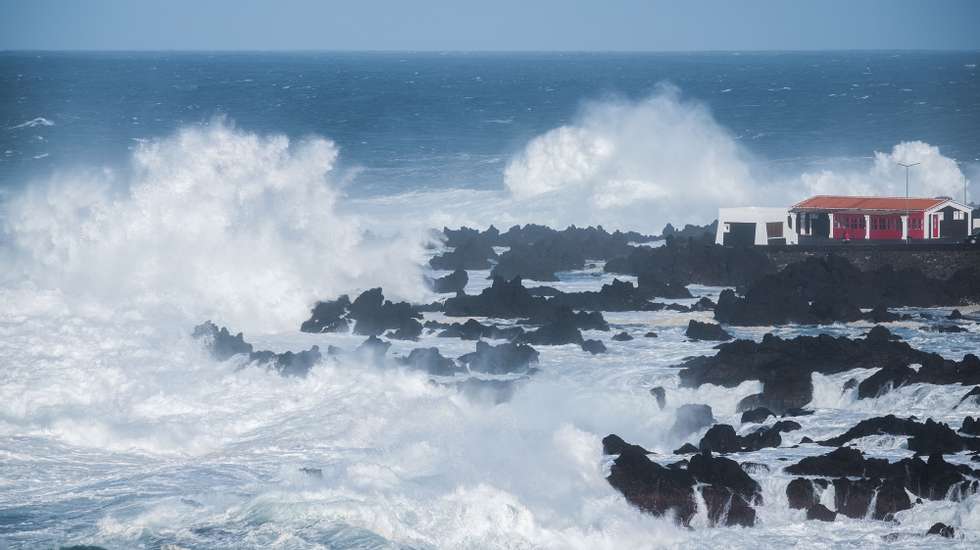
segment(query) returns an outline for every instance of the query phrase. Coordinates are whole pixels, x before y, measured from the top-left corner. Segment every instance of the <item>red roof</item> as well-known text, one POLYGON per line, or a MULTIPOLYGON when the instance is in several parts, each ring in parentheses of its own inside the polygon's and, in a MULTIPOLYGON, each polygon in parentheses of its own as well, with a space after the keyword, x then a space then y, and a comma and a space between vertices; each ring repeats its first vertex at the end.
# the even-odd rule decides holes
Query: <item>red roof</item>
POLYGON ((887 211, 924 211, 950 200, 943 198, 930 198, 878 197, 846 196, 826 196, 822 195, 809 198, 793 206, 792 210, 864 210, 887 211))

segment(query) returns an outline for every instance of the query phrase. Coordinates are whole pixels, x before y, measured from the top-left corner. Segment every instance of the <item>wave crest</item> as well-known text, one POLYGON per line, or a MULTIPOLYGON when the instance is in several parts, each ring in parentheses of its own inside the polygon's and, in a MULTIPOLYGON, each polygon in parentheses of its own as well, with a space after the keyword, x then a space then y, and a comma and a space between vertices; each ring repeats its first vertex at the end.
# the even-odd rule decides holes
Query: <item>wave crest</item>
POLYGON ((314 300, 380 283, 392 295, 417 298, 422 292, 418 267, 422 257, 421 238, 397 233, 384 239, 368 236, 358 217, 341 213, 340 195, 332 181, 338 150, 332 141, 314 137, 295 143, 280 135, 263 136, 239 130, 221 119, 208 125, 183 129, 170 137, 140 144, 127 171, 109 170, 61 175, 42 185, 30 185, 6 205, 4 229, 19 268, 33 282, 113 307, 134 305, 170 308, 197 319, 213 316, 241 327, 271 329, 297 326, 314 300))

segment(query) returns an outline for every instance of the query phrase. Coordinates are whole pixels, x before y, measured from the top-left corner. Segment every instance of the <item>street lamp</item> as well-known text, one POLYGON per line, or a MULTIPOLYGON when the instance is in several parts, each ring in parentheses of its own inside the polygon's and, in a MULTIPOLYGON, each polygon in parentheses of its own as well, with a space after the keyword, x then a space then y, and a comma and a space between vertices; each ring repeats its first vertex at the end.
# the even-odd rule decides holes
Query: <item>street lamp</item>
POLYGON ((908 163, 897 162, 898 165, 905 167, 906 171, 906 218, 905 222, 906 230, 905 229, 906 237, 906 243, 909 244, 911 239, 909 230, 910 220, 909 188, 910 172, 910 168, 920 164, 920 162, 908 163))

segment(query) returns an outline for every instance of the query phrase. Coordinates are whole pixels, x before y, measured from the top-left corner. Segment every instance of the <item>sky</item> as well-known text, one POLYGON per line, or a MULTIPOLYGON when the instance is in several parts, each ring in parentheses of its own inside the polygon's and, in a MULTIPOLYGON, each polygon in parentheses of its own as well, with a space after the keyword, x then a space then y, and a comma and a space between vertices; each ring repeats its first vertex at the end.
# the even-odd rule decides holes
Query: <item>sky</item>
POLYGON ((980 0, 593 0, 350 0, 346 1, 312 0, 0 0, 0 50, 443 50, 652 51, 886 49, 980 49, 980 0))

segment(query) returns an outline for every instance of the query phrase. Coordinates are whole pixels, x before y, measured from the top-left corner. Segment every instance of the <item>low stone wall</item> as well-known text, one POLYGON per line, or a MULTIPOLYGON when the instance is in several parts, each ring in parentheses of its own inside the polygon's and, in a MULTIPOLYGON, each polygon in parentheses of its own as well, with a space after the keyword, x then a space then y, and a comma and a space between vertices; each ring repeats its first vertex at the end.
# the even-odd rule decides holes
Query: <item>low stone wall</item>
POLYGON ((980 266, 980 247, 970 247, 955 245, 908 245, 902 244, 871 246, 851 243, 847 245, 819 246, 800 246, 762 247, 771 260, 780 268, 788 264, 801 261, 808 257, 821 257, 832 253, 845 258, 861 269, 867 271, 890 265, 895 269, 914 268, 922 270, 931 277, 945 280, 960 268, 980 266))

